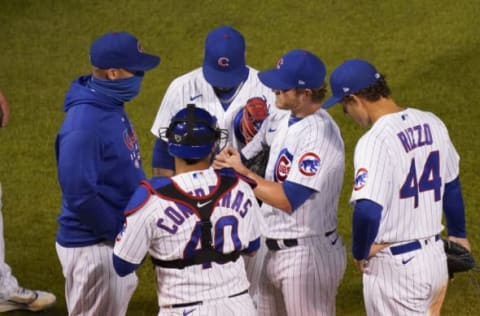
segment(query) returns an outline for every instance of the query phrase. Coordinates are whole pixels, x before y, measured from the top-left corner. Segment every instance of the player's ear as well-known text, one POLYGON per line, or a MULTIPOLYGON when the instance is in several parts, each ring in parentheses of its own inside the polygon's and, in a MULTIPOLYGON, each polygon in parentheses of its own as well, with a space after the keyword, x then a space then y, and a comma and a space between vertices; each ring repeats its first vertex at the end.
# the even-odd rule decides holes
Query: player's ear
POLYGON ((125 78, 127 78, 133 75, 133 73, 127 70, 120 68, 110 68, 105 70, 106 72, 106 79, 111 80, 115 80, 125 78))
POLYGON ((118 78, 119 74, 117 69, 112 68, 104 70, 106 71, 106 79, 111 80, 119 79, 118 78))
POLYGON ((217 141, 216 140, 212 147, 211 152, 212 155, 217 155, 215 154, 219 153, 219 142, 217 141))
POLYGON ((362 98, 359 97, 354 94, 353 93, 350 97, 349 103, 353 103, 354 105, 358 105, 363 104, 362 98))

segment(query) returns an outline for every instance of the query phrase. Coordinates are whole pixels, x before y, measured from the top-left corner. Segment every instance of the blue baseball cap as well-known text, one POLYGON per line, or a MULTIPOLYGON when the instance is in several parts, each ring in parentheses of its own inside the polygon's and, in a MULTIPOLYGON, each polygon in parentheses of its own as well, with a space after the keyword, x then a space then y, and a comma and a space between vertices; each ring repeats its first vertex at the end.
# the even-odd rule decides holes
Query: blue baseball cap
POLYGON ((324 83, 326 71, 324 63, 315 55, 305 50, 296 49, 285 54, 277 63, 276 68, 260 72, 259 72, 258 76, 261 82, 271 89, 280 90, 286 90, 295 88, 300 89, 304 88, 313 89, 320 88, 324 83))
POLYGON ((206 37, 204 59, 202 68, 204 77, 208 83, 215 87, 227 88, 236 87, 248 77, 249 70, 245 62, 245 41, 243 35, 232 27, 226 26, 222 26, 211 31, 206 37))
POLYGON ((132 35, 126 32, 111 32, 103 35, 95 40, 91 46, 90 53, 90 61, 92 65, 101 69, 120 68, 128 70, 132 72, 141 71, 146 71, 155 68, 160 62, 160 57, 144 53, 139 40, 132 35))
POLYGON ((366 61, 358 59, 352 59, 344 62, 333 71, 330 77, 330 84, 333 95, 321 106, 326 109, 341 101, 345 97, 351 95, 374 84, 381 76, 375 68, 375 67, 366 61))

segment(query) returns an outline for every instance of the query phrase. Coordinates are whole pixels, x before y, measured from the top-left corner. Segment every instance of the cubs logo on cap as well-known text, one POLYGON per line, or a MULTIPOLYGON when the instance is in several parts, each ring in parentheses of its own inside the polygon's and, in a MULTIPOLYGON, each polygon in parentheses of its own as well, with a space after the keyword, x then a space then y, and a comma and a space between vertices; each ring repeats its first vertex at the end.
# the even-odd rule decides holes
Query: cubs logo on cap
POLYGON ((232 27, 227 26, 223 26, 211 31, 207 36, 205 43, 204 59, 202 69, 204 77, 208 83, 215 87, 226 88, 231 88, 237 86, 248 77, 249 70, 245 62, 245 41, 243 35, 232 27))
POLYGON ((257 73, 261 82, 271 89, 280 90, 286 90, 295 88, 300 89, 316 89, 322 87, 324 83, 326 71, 325 64, 316 56, 307 50, 296 49, 287 53, 277 61, 275 68, 257 73))
POLYGON ((125 69, 132 72, 145 71, 155 68, 160 62, 160 57, 158 56, 144 53, 140 41, 131 34, 127 32, 111 32, 103 35, 95 40, 91 46, 90 53, 90 63, 94 66, 101 69, 118 68, 125 69))

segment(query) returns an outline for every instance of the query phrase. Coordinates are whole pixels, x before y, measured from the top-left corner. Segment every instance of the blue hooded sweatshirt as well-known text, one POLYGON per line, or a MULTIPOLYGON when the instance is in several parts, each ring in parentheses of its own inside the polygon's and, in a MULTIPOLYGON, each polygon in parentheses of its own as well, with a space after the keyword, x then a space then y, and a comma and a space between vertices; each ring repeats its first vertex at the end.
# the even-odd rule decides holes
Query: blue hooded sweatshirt
POLYGON ((145 175, 142 166, 137 136, 125 112, 123 103, 89 88, 88 83, 92 76, 88 75, 79 78, 73 82, 68 92, 64 103, 65 119, 57 136, 55 146, 58 178, 62 193, 62 201, 61 212, 58 218, 59 228, 57 234, 57 242, 64 247, 74 247, 91 245, 104 241, 113 241, 122 227, 124 219, 124 210, 131 196, 145 175))

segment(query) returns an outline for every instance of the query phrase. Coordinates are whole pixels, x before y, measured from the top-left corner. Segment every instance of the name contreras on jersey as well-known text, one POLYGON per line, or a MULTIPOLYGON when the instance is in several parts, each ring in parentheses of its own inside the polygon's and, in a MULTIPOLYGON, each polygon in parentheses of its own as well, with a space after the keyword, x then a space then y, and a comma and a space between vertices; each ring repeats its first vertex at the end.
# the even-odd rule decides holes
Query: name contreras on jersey
MULTIPOLYGON (((176 202, 174 207, 172 204, 163 210, 164 217, 158 219, 157 223, 157 227, 166 231, 171 234, 175 234, 178 230, 178 227, 184 223, 191 215, 195 216, 193 210, 185 205, 176 202)), ((244 199, 245 195, 241 190, 238 190, 233 198, 231 191, 225 194, 216 206, 219 206, 229 208, 237 213, 242 219, 247 214, 253 203, 250 198, 244 199)))
POLYGON ((432 135, 429 124, 424 124, 422 125, 418 125, 408 128, 403 131, 398 133, 397 135, 401 142, 406 152, 407 153, 412 150, 416 148, 421 147, 425 145, 432 145, 433 141, 432 135))

